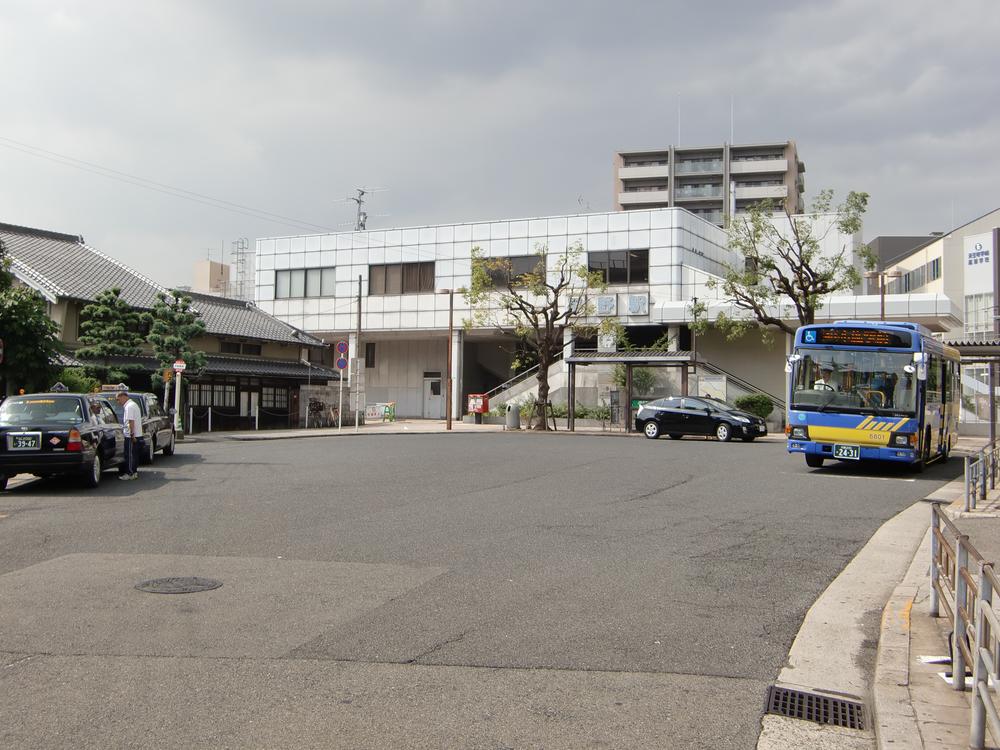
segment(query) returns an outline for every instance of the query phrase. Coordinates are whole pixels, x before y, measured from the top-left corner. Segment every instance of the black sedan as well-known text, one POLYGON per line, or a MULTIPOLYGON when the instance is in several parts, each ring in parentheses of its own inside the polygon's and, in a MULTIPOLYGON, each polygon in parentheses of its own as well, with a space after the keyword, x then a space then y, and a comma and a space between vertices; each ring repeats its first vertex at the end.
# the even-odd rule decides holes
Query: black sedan
MULTIPOLYGON (((166 456, 173 455, 175 448, 175 434, 172 416, 162 408, 155 394, 144 392, 128 392, 128 397, 138 405, 142 421, 142 432, 139 455, 141 462, 151 464, 157 451, 161 451, 166 456)), ((123 420, 124 408, 114 399, 112 404, 119 421, 123 420)), ((115 394, 111 393, 112 399, 115 394)))
POLYGON ((124 459, 124 445, 123 430, 109 401, 104 396, 56 392, 7 397, 0 406, 0 490, 5 489, 9 478, 22 472, 42 477, 61 474, 79 475, 87 487, 95 487, 99 484, 102 471, 122 463, 124 459))
POLYGON ((636 430, 644 433, 647 438, 656 439, 662 434, 667 434, 673 439, 679 439, 686 435, 715 436, 719 441, 726 442, 736 437, 748 442, 767 434, 765 421, 759 417, 736 409, 727 403, 713 398, 684 396, 666 398, 646 403, 638 409, 636 420, 636 430))

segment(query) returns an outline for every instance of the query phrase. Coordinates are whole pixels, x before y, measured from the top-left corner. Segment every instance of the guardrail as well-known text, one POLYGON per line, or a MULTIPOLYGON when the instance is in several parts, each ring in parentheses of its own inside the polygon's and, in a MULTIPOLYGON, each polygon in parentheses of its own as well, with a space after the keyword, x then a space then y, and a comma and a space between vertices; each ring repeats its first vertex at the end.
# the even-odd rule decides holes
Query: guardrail
POLYGON ((994 593, 1000 591, 1000 583, 992 562, 986 562, 944 512, 942 503, 933 503, 931 521, 930 616, 939 617, 943 608, 952 623, 952 685, 955 690, 965 691, 967 666, 972 665, 972 697, 969 747, 975 750, 984 750, 987 726, 994 740, 1000 740, 1000 710, 997 703, 1000 698, 1000 617, 993 607, 994 593), (974 566, 975 576, 969 566, 974 566))
POLYGON ((1000 442, 994 442, 976 453, 965 458, 964 487, 964 511, 975 511, 979 502, 985 502, 988 490, 996 489, 997 476, 1000 471, 1000 442))

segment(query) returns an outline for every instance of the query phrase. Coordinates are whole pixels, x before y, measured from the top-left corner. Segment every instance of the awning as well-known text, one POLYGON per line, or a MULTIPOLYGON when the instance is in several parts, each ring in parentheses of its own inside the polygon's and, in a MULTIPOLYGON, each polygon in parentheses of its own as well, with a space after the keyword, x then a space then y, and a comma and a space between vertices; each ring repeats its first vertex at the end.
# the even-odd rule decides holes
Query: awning
MULTIPOLYGON (((307 365, 300 361, 280 360, 207 354, 205 369, 198 371, 188 369, 184 374, 185 378, 195 380, 207 376, 232 376, 303 380, 339 380, 341 374, 338 370, 315 364, 307 365)), ((151 356, 116 356, 108 358, 111 365, 138 365, 151 373, 159 370, 161 366, 156 358, 151 356)), ((58 356, 58 364, 69 367, 81 367, 89 363, 70 354, 58 356)))
POLYGON ((697 355, 689 351, 666 351, 658 349, 636 349, 613 352, 604 352, 588 350, 582 351, 576 351, 570 356, 565 358, 565 362, 572 364, 592 365, 599 364, 629 364, 637 366, 678 366, 697 361, 697 355))

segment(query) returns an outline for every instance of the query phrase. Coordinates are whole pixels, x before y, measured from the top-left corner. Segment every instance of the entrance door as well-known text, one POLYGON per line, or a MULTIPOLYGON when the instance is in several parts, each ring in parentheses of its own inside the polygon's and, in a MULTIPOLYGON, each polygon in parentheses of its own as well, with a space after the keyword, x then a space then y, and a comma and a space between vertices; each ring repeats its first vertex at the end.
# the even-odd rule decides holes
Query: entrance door
POLYGON ((430 419, 443 419, 445 415, 445 406, 441 378, 425 377, 423 383, 423 417, 430 419))

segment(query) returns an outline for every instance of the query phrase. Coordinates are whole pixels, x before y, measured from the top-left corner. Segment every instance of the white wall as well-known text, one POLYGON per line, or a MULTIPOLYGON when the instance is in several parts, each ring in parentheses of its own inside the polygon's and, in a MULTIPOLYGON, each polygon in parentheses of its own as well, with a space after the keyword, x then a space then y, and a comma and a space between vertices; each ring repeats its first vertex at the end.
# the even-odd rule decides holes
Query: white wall
POLYGON ((421 417, 423 413, 423 372, 436 371, 441 373, 443 394, 446 380, 447 353, 446 338, 434 339, 415 338, 375 342, 375 368, 365 369, 365 398, 367 403, 379 403, 395 401, 397 417, 421 417))

